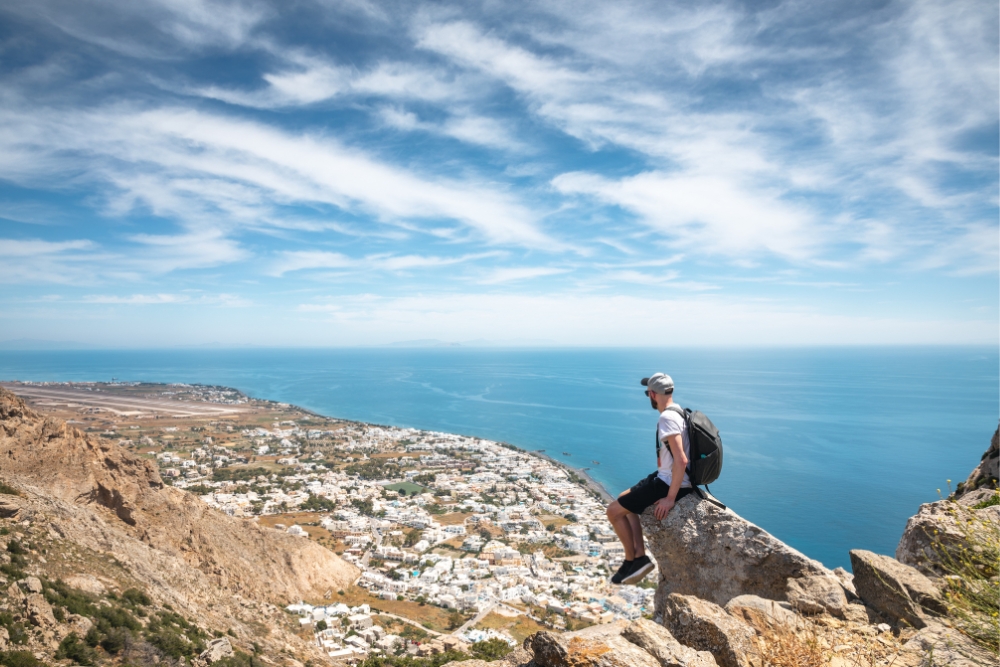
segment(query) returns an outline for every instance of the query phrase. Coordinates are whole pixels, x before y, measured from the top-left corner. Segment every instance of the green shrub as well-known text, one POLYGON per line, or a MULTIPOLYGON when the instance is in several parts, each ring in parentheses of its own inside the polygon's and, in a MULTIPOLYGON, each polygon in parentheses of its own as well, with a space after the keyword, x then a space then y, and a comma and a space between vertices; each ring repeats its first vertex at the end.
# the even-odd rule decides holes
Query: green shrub
POLYGON ((988 507, 1000 505, 1000 492, 991 495, 991 497, 983 501, 972 506, 973 509, 983 509, 988 507))
POLYGON ((70 613, 90 617, 97 616, 98 608, 95 603, 97 598, 89 594, 70 587, 60 580, 43 582, 43 589, 45 597, 50 605, 63 607, 70 613))
POLYGON ((8 553, 15 555, 19 555, 28 554, 29 550, 17 539, 13 539, 8 542, 6 549, 8 553))
POLYGON ((133 631, 138 630, 143 626, 126 610, 119 607, 101 607, 96 616, 95 620, 100 628, 106 632, 106 628, 126 628, 133 631))
POLYGON ((213 663, 213 667, 265 667, 265 664, 259 659, 241 651, 235 650, 233 656, 227 657, 213 663))
POLYGON ((108 632, 100 642, 100 645, 108 654, 115 655, 121 651, 125 646, 128 640, 129 635, 128 630, 121 628, 114 628, 108 632))
POLYGON ((130 588, 122 593, 122 599, 134 605, 140 605, 147 606, 153 602, 146 593, 135 588, 130 588))
POLYGON ((40 662, 31 652, 22 650, 23 651, 0 651, 0 665, 7 667, 44 667, 44 663, 40 662))
POLYGON ((26 626, 22 623, 16 621, 11 613, 7 612, 0 612, 0 627, 7 629, 9 636, 9 641, 14 644, 23 645, 27 643, 28 639, 28 634, 26 626))
POLYGON ((450 650, 439 654, 423 658, 407 656, 373 656, 360 663, 358 667, 439 667, 451 662, 470 660, 470 655, 463 652, 454 650, 450 650))
POLYGON ((487 661, 494 661, 502 658, 509 654, 513 649, 508 643, 498 638, 494 638, 489 640, 474 643, 471 647, 470 651, 473 657, 487 661))
POLYGON ((94 665, 96 660, 96 652, 77 636, 76 633, 71 633, 62 640, 55 655, 56 659, 69 659, 80 665, 89 666, 94 665))
POLYGON ((20 491, 13 487, 3 482, 0 482, 0 494, 19 496, 21 495, 20 491))

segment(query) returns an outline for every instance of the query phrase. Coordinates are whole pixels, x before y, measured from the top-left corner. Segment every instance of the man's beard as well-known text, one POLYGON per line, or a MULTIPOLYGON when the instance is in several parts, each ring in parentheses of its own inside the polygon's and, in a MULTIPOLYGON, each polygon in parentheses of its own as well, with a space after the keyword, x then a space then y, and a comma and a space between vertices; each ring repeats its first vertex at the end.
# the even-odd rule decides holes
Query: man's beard
POLYGON ((651 407, 654 409, 657 409, 657 406, 655 398, 654 399, 651 395, 650 398, 651 407))

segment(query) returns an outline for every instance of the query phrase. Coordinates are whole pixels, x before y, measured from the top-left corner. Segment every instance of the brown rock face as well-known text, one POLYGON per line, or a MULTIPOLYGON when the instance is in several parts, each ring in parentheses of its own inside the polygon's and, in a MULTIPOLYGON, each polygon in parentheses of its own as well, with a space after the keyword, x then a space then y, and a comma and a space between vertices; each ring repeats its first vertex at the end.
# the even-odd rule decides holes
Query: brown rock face
POLYGON ((843 619, 848 602, 844 589, 838 578, 813 575, 788 580, 787 597, 793 608, 804 614, 828 613, 843 619))
POLYGON ((967 479, 956 492, 956 497, 980 488, 996 489, 998 485, 998 478, 1000 478, 1000 427, 993 435, 989 446, 982 456, 980 463, 972 472, 967 479))
POLYGON ((716 604, 691 596, 671 594, 665 604, 663 622, 672 635, 685 645, 697 650, 710 652, 721 667, 752 667, 755 654, 754 640, 755 632, 751 627, 735 618, 716 604))
POLYGON ((648 539, 650 550, 659 564, 659 583, 655 603, 656 615, 661 616, 666 597, 672 593, 691 595, 723 605, 736 596, 750 594, 773 600, 786 600, 787 579, 811 575, 832 575, 822 564, 809 558, 738 515, 732 509, 722 509, 691 494, 681 499, 663 521, 656 521, 650 508, 641 516, 644 533, 648 539))
POLYGON ((732 599, 725 605, 725 610, 736 618, 742 620, 760 632, 775 627, 780 627, 793 629, 799 627, 802 623, 799 616, 775 601, 765 599, 751 595, 743 595, 732 599))
POLYGON ((525 647, 533 653, 532 665, 539 667, 713 667, 718 665, 710 653, 696 651, 680 644, 664 627, 643 618, 629 623, 624 621, 595 626, 579 631, 558 635, 542 631, 525 640, 525 647))
POLYGON ((706 651, 697 651, 681 644, 670 633, 665 627, 646 619, 638 619, 623 629, 622 637, 631 643, 644 650, 657 660, 661 667, 712 667, 718 665, 713 656, 706 651))
POLYGON ((53 627, 56 623, 52 609, 41 593, 30 593, 26 596, 25 603, 25 611, 29 621, 32 625, 43 628, 53 627))
MULTIPOLYGON (((0 477, 19 486, 29 486, 51 499, 103 510, 117 521, 117 528, 162 553, 179 558, 208 576, 215 585, 234 593, 271 602, 291 602, 351 584, 358 571, 330 551, 310 541, 258 526, 255 522, 231 518, 211 508, 194 495, 163 484, 152 462, 132 455, 114 443, 93 440, 62 422, 39 415, 27 408, 20 398, 0 387, 0 477)), ((56 520, 51 528, 61 534, 78 530, 81 526, 61 525, 56 520)), ((16 498, 7 496, 0 504, 17 505, 16 498)))
POLYGON ((917 629, 925 627, 928 615, 944 614, 946 610, 940 593, 933 583, 916 569, 901 563, 890 557, 863 550, 851 550, 850 556, 854 573, 854 583, 860 598, 873 608, 895 619, 904 621, 917 629))

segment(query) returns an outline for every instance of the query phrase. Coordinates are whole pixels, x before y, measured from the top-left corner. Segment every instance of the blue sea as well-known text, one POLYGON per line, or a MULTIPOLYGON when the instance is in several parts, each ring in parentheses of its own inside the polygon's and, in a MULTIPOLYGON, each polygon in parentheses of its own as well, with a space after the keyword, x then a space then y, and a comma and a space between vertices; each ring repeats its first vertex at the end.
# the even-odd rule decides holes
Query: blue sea
POLYGON ((44 381, 140 381, 218 384, 235 387, 254 397, 292 403, 331 417, 473 435, 539 451, 585 469, 615 495, 655 468, 652 434, 656 418, 638 380, 658 370, 674 377, 677 403, 704 411, 720 429, 726 447, 723 474, 711 491, 737 512, 828 567, 849 566, 848 551, 856 547, 893 555, 907 518, 967 475, 979 460, 997 426, 1000 401, 1000 360, 994 347, 731 349, 398 349, 63 351, 0 352, 0 379, 44 381))

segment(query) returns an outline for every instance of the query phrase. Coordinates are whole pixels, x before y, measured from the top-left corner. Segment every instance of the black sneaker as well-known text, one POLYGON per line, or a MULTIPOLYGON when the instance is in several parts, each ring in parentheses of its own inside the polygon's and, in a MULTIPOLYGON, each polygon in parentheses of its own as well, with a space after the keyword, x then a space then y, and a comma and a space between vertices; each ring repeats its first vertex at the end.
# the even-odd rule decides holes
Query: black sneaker
POLYGON ((627 585, 633 585, 638 583, 656 568, 647 555, 644 555, 633 560, 632 568, 626 576, 620 582, 627 585))
POLYGON ((629 561, 625 560, 616 573, 611 578, 611 584, 620 585, 625 577, 629 575, 632 570, 635 560, 629 561))

